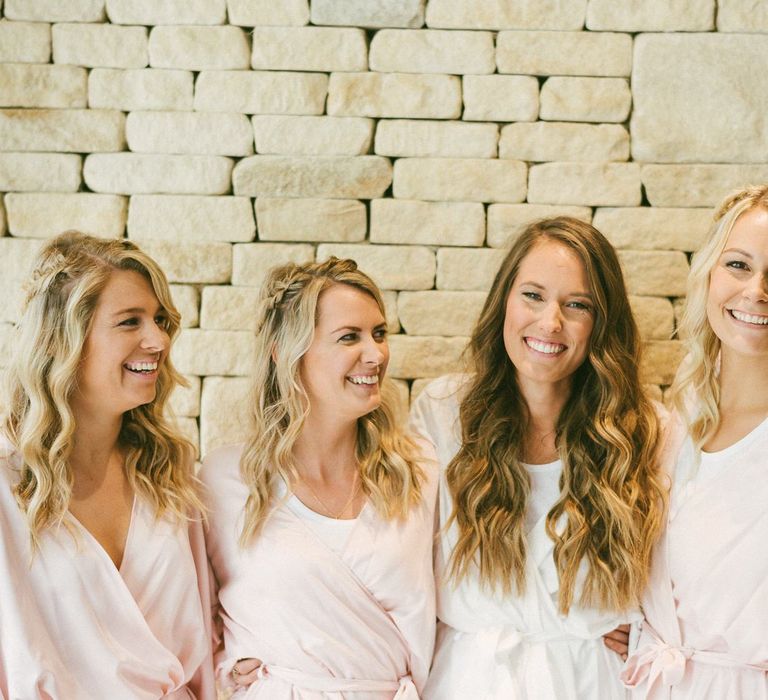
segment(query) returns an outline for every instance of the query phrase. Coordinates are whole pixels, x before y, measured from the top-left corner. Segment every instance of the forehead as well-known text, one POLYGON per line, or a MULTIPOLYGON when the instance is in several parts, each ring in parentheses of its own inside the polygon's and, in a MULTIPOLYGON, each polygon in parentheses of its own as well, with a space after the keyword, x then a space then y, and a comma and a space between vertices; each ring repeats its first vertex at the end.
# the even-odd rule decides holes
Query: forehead
POLYGON ((725 248, 734 247, 742 248, 746 250, 751 247, 758 248, 765 250, 768 246, 768 209, 761 207, 754 207, 742 214, 737 218, 728 236, 725 248))
POLYGON ((383 317, 376 301, 371 295, 353 286, 345 284, 335 284, 322 291, 320 295, 317 308, 318 326, 325 323, 332 324, 362 315, 372 315, 383 321, 383 317))
POLYGON ((116 308, 147 307, 159 304, 156 295, 149 281, 141 273, 131 270, 113 270, 110 275, 99 297, 97 304, 97 311, 104 310, 108 312, 112 311, 116 308))
POLYGON ((536 242, 520 263, 516 281, 524 282, 531 277, 549 277, 555 280, 567 277, 570 283, 577 282, 586 289, 588 285, 586 271, 582 262, 576 253, 569 247, 562 243, 548 239, 536 242))

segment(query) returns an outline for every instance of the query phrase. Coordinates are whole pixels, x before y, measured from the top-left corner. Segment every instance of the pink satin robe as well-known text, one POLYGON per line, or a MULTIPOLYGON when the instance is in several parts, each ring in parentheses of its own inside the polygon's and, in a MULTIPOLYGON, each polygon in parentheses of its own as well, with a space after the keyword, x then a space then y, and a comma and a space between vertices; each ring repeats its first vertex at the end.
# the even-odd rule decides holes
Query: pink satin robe
POLYGON ((334 552, 289 508, 278 503, 254 542, 242 549, 239 542, 248 490, 240 478, 239 465, 242 445, 219 449, 206 458, 201 475, 209 491, 208 553, 218 587, 223 643, 217 666, 223 684, 231 683, 230 671, 238 658, 251 657, 262 660, 267 673, 247 689, 239 689, 233 697, 266 700, 416 700, 426 680, 434 643, 435 613, 432 555, 436 477, 433 464, 426 464, 422 503, 414 507, 406 520, 383 521, 369 503, 365 505, 341 553, 334 552))

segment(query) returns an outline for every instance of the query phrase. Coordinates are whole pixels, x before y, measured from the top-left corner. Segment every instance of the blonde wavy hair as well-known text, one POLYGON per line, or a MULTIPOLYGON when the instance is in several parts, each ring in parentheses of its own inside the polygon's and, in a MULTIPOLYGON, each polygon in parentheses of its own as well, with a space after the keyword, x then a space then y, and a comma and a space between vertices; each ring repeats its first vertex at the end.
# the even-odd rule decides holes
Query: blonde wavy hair
MULTIPOLYGON (((336 284, 350 285, 373 298, 384 317, 385 311, 381 294, 373 281, 358 269, 354 260, 332 258, 323 263, 291 264, 272 268, 261 290, 257 315, 255 365, 252 377, 250 425, 249 435, 240 463, 241 474, 250 491, 245 508, 245 519, 240 541, 243 546, 257 536, 270 511, 278 476, 289 484, 294 483, 298 474, 292 451, 311 407, 300 377, 301 359, 311 345, 317 320, 318 302, 323 291, 336 284)), ((415 444, 400 430, 394 415, 392 396, 385 377, 382 387, 382 403, 377 409, 358 419, 356 454, 359 463, 362 487, 374 507, 385 518, 404 517, 412 506, 420 501, 423 472, 418 462, 415 444)))
POLYGON ((695 446, 700 449, 715 432, 720 422, 719 404, 720 396, 717 366, 721 343, 711 328, 707 315, 707 301, 709 290, 710 275, 725 247, 733 227, 740 216, 748 211, 758 207, 768 210, 768 184, 748 187, 726 197, 715 211, 711 228, 703 245, 693 257, 687 283, 687 293, 685 309, 680 324, 680 334, 684 341, 688 353, 674 380, 671 392, 673 402, 687 424, 695 446))
POLYGON ((466 351, 473 374, 459 407, 463 444, 447 468, 447 479, 455 506, 449 522, 457 524, 459 537, 450 562, 450 576, 458 581, 476 567, 482 584, 506 592, 524 593, 527 550, 525 519, 531 481, 520 460, 530 416, 504 345, 503 331, 507 300, 523 258, 541 241, 553 241, 569 248, 584 266, 594 304, 594 322, 587 358, 574 374, 571 393, 557 421, 556 443, 563 465, 560 497, 547 515, 546 531, 555 544, 554 558, 559 578, 559 609, 565 614, 572 606, 582 561, 588 564, 579 604, 620 611, 637 604, 647 579, 652 547, 661 530, 666 493, 655 459, 659 432, 656 412, 639 381, 640 344, 617 256, 608 241, 593 226, 568 216, 531 223, 514 243, 498 271, 466 351))
MULTIPOLYGON (((159 266, 129 240, 100 239, 71 230, 50 240, 41 250, 29 281, 21 316, 12 345, 14 352, 6 378, 6 407, 0 427, 20 456, 21 472, 14 494, 27 520, 35 548, 43 531, 62 522, 70 503, 74 477, 69 462, 76 425, 69 401, 76 386, 82 351, 101 292, 115 270, 137 271, 149 282, 167 317, 166 329, 171 339, 178 333, 180 318, 171 298, 168 282, 159 266)), ((158 518, 166 511, 183 520, 191 510, 202 508, 193 471, 194 451, 191 444, 180 436, 164 415, 172 389, 184 381, 167 357, 160 367, 155 400, 124 413, 119 440, 126 454, 125 469, 130 485, 153 505, 158 518)))

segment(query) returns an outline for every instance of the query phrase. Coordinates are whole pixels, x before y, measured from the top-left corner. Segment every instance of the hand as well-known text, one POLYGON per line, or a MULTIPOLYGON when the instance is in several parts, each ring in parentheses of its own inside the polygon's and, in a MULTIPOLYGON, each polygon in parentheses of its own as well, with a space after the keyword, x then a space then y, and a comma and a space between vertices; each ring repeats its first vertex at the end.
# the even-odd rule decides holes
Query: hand
POLYGON ((630 624, 623 624, 603 636, 604 644, 610 649, 619 655, 625 662, 628 654, 629 635, 630 624))
POLYGON ((238 660, 233 667, 231 674, 233 681, 239 686, 248 686, 264 675, 266 671, 260 672, 262 665, 262 660, 253 658, 243 658, 238 660))

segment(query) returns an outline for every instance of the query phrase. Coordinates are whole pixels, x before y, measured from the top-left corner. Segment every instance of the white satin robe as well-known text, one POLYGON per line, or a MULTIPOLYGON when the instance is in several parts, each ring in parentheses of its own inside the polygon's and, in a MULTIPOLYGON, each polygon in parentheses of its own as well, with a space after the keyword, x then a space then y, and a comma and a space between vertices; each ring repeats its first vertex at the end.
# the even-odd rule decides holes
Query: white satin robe
POLYGON ((178 525, 167 520, 156 521, 150 506, 136 496, 123 559, 119 570, 95 538, 71 515, 66 516, 77 538, 63 528, 42 534, 39 551, 32 553, 28 527, 10 489, 18 479, 19 458, 5 438, 0 438, 0 677, 0 697, 4 700, 158 700, 213 700, 215 696, 211 650, 210 599, 201 523, 178 525))
POLYGON ((224 644, 216 665, 223 685, 231 684, 230 671, 238 658, 251 657, 262 660, 267 673, 247 689, 239 689, 232 698, 268 700, 416 700, 426 680, 434 643, 435 613, 432 559, 436 473, 433 461, 426 464, 422 503, 414 507, 406 520, 384 521, 369 503, 365 505, 343 550, 338 554, 318 538, 305 522, 284 504, 277 503, 256 540, 243 549, 238 543, 248 491, 240 476, 239 466, 242 444, 217 450, 205 459, 201 475, 209 493, 208 554, 217 585, 224 644))

